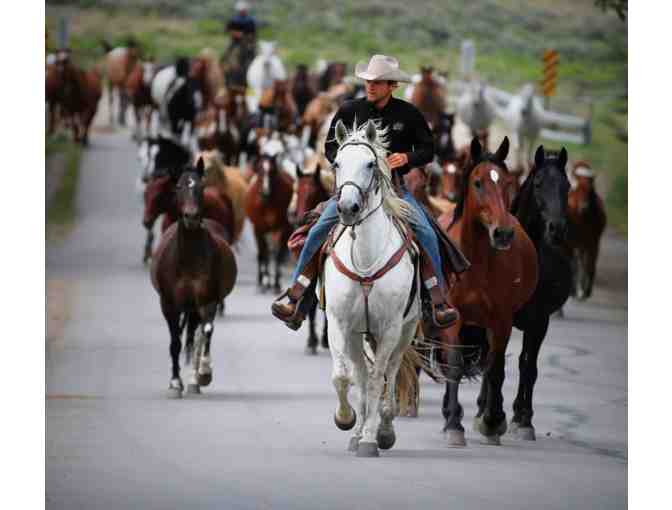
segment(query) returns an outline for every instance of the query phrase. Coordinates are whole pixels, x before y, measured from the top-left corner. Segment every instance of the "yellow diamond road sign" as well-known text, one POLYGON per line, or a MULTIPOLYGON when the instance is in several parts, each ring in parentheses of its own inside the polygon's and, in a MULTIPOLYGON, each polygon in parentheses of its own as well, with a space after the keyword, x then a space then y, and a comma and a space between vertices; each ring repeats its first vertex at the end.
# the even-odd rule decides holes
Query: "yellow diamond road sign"
POLYGON ((545 50, 543 57, 543 78, 541 81, 541 86, 543 95, 548 97, 554 95, 556 89, 557 67, 559 60, 559 55, 557 51, 553 50, 545 50))

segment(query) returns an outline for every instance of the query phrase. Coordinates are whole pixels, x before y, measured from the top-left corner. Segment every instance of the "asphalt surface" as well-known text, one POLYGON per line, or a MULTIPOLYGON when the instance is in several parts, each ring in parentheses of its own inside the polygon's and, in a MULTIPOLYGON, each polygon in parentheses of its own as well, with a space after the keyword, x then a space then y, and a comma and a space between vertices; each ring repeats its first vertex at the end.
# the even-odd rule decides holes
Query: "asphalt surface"
MULTIPOLYGON (((77 201, 78 221, 68 238, 47 244, 47 279, 67 286, 68 319, 57 335, 48 335, 46 346, 46 508, 146 509, 205 508, 232 509, 319 509, 489 508, 508 509, 625 508, 627 492, 627 242, 610 234, 604 239, 595 294, 587 303, 570 302, 565 308, 565 318, 553 320, 540 356, 539 380, 535 392, 536 442, 523 442, 504 435, 501 447, 482 445, 479 435, 471 430, 478 384, 465 384, 461 391, 468 447, 448 449, 441 431, 443 421, 440 410, 443 388, 423 378, 420 417, 396 419, 397 445, 377 459, 361 459, 346 451, 349 433, 339 431, 331 421, 338 400, 330 381, 331 359, 326 350, 311 358, 304 354, 305 331, 292 332, 270 316, 271 295, 257 293, 255 286, 255 250, 247 231, 238 252, 239 276, 224 318, 217 320, 212 345, 214 381, 201 395, 171 401, 166 396, 170 375, 169 334, 146 268, 141 263, 144 234, 141 224, 141 204, 133 189, 137 165, 135 148, 126 132, 93 132, 91 148, 84 153, 77 201)), ((509 418, 517 380, 517 358, 521 345, 519 332, 514 332, 506 365, 505 406, 509 418)))

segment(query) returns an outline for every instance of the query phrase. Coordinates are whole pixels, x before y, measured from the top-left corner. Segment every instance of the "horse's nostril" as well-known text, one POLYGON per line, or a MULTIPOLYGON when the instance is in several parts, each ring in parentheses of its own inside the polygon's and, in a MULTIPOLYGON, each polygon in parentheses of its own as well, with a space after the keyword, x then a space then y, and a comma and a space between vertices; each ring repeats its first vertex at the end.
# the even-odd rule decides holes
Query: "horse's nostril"
POLYGON ((354 204, 352 208, 352 212, 354 213, 358 213, 360 209, 359 205, 358 204, 354 204))

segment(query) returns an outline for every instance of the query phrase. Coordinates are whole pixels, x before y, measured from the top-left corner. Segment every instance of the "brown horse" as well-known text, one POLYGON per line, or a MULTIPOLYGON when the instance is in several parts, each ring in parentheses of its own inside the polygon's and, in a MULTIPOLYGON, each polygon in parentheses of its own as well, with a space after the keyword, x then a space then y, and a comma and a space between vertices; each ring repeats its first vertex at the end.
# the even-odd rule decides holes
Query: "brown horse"
POLYGON ((268 235, 276 236, 277 246, 275 257, 275 275, 272 287, 275 292, 280 293, 281 266, 287 255, 287 241, 291 233, 291 229, 287 214, 293 191, 293 182, 290 176, 278 167, 277 154, 271 155, 262 148, 260 157, 256 160, 253 170, 255 174, 248 190, 246 200, 246 212, 253 226, 258 252, 258 286, 262 291, 271 288, 269 265, 270 253, 268 235))
POLYGON ((217 55, 212 49, 206 48, 199 52, 198 56, 191 59, 190 66, 189 77, 196 82, 198 87, 202 94, 203 98, 203 110, 214 104, 215 98, 218 92, 224 85, 224 76, 220 67, 217 55))
POLYGON ((307 139, 307 144, 312 147, 316 148, 319 132, 325 120, 331 113, 335 111, 337 107, 337 103, 329 94, 322 92, 312 99, 307 106, 301 118, 302 132, 302 138, 307 139))
POLYGON ((422 113, 432 129, 438 126, 441 114, 445 111, 445 95, 442 87, 433 77, 431 68, 423 67, 421 71, 421 81, 414 86, 411 103, 415 105, 422 113))
POLYGON ((274 114, 277 122, 276 130, 283 133, 294 133, 296 129, 296 125, 298 118, 298 110, 291 93, 288 80, 275 80, 272 88, 268 89, 264 91, 259 102, 259 106, 260 110, 269 112, 274 114))
POLYGON ((572 175, 574 182, 568 196, 568 212, 569 222, 568 243, 573 255, 574 296, 581 301, 591 297, 595 275, 601 237, 606 227, 607 219, 604 205, 594 186, 595 173, 589 164, 584 161, 579 161, 574 164, 572 175))
POLYGON ((302 116, 311 100, 316 96, 316 92, 311 82, 307 66, 304 64, 298 64, 294 77, 293 77, 290 89, 297 108, 298 115, 302 116))
MULTIPOLYGON (((313 161, 308 164, 305 173, 301 168, 297 169, 295 217, 297 221, 296 227, 302 224, 307 214, 321 203, 329 199, 333 185, 332 174, 323 171, 318 157, 316 156, 313 161), (327 180, 332 182, 327 185, 327 180)), ((310 308, 307 315, 309 319, 309 335, 306 347, 306 354, 317 355, 318 338, 315 329, 315 318, 317 307, 317 301, 311 293, 310 298, 312 302, 309 304, 310 308)), ((322 347, 326 349, 329 347, 328 341, 326 316, 325 315, 321 343, 322 347)))
POLYGON ((199 148, 203 150, 217 150, 222 156, 223 160, 226 165, 237 165, 240 152, 240 133, 237 127, 230 122, 225 108, 222 102, 216 102, 197 115, 195 122, 195 131, 199 148))
POLYGON ((125 92, 132 105, 135 119, 135 126, 134 139, 139 140, 143 137, 142 128, 142 118, 144 115, 145 127, 145 136, 149 136, 151 126, 152 114, 155 107, 151 97, 151 82, 154 75, 156 66, 152 60, 137 62, 127 79, 125 85, 125 92))
POLYGON ((62 109, 63 116, 69 118, 71 123, 75 142, 80 142, 84 145, 88 145, 88 135, 89 129, 97 110, 97 106, 102 94, 102 77, 100 71, 96 68, 86 71, 79 68, 72 63, 69 52, 59 52, 56 69, 61 88, 58 99, 62 109))
POLYGON ((212 380, 210 349, 217 306, 229 295, 235 284, 237 276, 236 261, 227 241, 222 237, 216 224, 204 218, 203 162, 199 159, 196 168, 187 168, 178 179, 176 197, 178 222, 166 231, 152 261, 151 278, 153 286, 160 296, 161 308, 170 330, 170 351, 172 362, 172 372, 169 388, 169 397, 181 398, 184 387, 180 374, 179 356, 182 347, 181 340, 182 332, 186 324, 186 362, 193 356, 193 374, 187 388, 187 393, 200 393, 200 387, 209 385, 212 380), (199 325, 201 329, 195 346, 194 337, 199 325))
POLYGON ((491 444, 498 444, 507 427, 501 390, 504 379, 504 361, 515 313, 528 301, 535 289, 538 277, 537 256, 534 245, 517 220, 509 211, 506 202, 506 193, 502 186, 507 169, 505 162, 509 147, 508 138, 504 140, 495 154, 484 152, 476 137, 471 144, 472 165, 465 174, 462 193, 447 233, 472 264, 469 270, 461 275, 450 290, 450 300, 462 314, 459 323, 448 331, 452 339, 447 343, 443 337, 442 354, 447 382, 443 406, 448 442, 452 445, 464 445, 464 430, 461 424, 463 412, 458 400, 458 389, 460 380, 464 374, 466 349, 482 345, 487 346, 487 355, 481 356, 481 363, 485 365, 476 426, 491 444), (460 342, 455 342, 459 330, 460 342))
POLYGON ((118 120, 119 124, 124 126, 128 99, 126 91, 126 83, 138 60, 139 54, 138 50, 134 42, 130 41, 127 47, 118 47, 114 48, 104 40, 102 43, 105 49, 104 66, 105 72, 107 79, 107 86, 109 117, 110 126, 114 124, 114 112, 113 108, 114 96, 115 90, 119 101, 118 120))

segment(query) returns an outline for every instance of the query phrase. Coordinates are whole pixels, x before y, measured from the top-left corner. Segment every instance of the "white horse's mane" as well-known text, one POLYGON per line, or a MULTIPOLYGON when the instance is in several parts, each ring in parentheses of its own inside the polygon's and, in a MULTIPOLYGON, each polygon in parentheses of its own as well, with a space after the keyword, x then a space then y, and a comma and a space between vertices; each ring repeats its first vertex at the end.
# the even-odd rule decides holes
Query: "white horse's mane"
POLYGON ((413 211, 410 205, 404 200, 398 196, 394 189, 392 179, 391 170, 387 162, 389 142, 388 137, 389 127, 383 127, 380 119, 372 119, 371 122, 375 125, 376 133, 375 139, 372 141, 367 137, 366 130, 367 123, 357 125, 357 120, 355 117, 351 131, 346 129, 347 134, 341 146, 351 143, 364 143, 373 147, 377 157, 380 187, 383 199, 383 209, 390 216, 396 217, 407 221, 412 216, 413 211))

